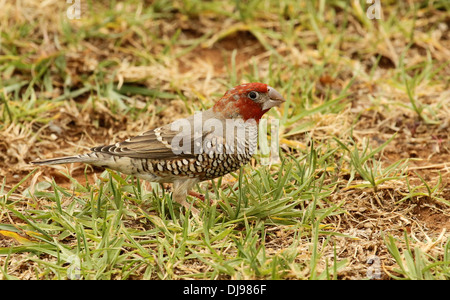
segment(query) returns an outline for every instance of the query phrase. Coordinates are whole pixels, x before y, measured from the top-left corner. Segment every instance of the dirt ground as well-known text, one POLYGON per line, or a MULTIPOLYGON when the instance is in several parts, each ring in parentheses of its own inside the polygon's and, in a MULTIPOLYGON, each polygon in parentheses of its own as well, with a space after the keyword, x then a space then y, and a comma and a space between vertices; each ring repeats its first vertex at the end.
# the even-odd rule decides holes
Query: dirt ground
MULTIPOLYGON (((417 241, 429 241, 423 245, 433 252, 433 246, 446 240, 450 231, 450 207, 425 195, 415 197, 400 204, 396 203, 406 195, 408 190, 404 181, 382 184, 376 194, 370 189, 343 189, 332 196, 332 200, 337 202, 346 200, 342 208, 348 213, 329 221, 333 224, 339 224, 335 231, 354 237, 354 239, 336 238, 339 259, 351 257, 352 262, 339 277, 343 279, 351 279, 366 278, 368 260, 374 255, 382 260, 385 271, 379 279, 388 279, 386 272, 390 272, 395 264, 383 243, 383 233, 401 236, 404 229, 409 233, 416 233, 417 241)), ((369 138, 375 147, 384 142, 391 133, 398 132, 398 137, 387 146, 381 157, 383 164, 389 165, 401 159, 409 158, 408 176, 411 187, 423 185, 419 175, 432 187, 440 182, 438 189, 443 199, 450 201, 450 153, 449 124, 427 126, 413 115, 392 115, 388 117, 379 113, 363 113, 354 133, 369 138)), ((39 129, 46 138, 40 141, 21 140, 19 135, 15 142, 19 145, 26 144, 29 152, 21 162, 6 148, 12 144, 0 143, 3 153, 8 153, 0 161, 0 175, 6 179, 6 188, 11 188, 34 168, 27 163, 36 157, 50 157, 84 152, 91 146, 110 143, 123 139, 137 131, 142 132, 150 127, 146 124, 138 124, 124 116, 119 119, 112 115, 96 111, 82 117, 72 114, 69 108, 63 108, 56 112, 60 116, 53 121, 54 126, 63 129, 64 134, 60 135, 49 127, 39 129), (100 126, 96 127, 92 125, 92 120, 97 121, 100 126)), ((230 51, 241 38, 234 40, 225 40, 211 48, 195 53, 199 57, 213 65, 217 72, 223 72, 225 67, 222 56, 229 60, 230 51)), ((85 172, 90 182, 94 182, 93 177, 103 171, 101 168, 87 167, 87 172, 82 164, 69 166, 70 174, 82 184, 86 182, 85 172)), ((176 100, 172 100, 173 105, 156 119, 151 126, 157 126, 187 113, 182 104, 176 100)), ((44 167, 39 169, 39 176, 54 178, 58 185, 69 188, 72 183, 59 172, 67 167, 44 167)), ((273 241, 275 248, 293 238, 280 233, 280 241, 273 241)), ((237 57, 238 65, 245 66, 246 55, 242 53, 237 57)), ((28 185, 36 177, 32 177, 22 185, 19 191, 28 185)), ((248 46, 253 49, 260 49, 256 43, 248 46)), ((425 187, 417 190, 426 193, 425 187)), ((77 101, 85 101, 82 96, 77 101)))

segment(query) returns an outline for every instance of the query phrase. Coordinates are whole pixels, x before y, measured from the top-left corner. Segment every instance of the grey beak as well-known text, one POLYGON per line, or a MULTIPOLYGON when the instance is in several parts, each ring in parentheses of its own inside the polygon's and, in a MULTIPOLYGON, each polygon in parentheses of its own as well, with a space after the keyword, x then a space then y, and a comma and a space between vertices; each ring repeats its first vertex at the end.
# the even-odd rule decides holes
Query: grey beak
POLYGON ((281 105, 282 103, 286 101, 281 95, 279 92, 278 92, 273 88, 269 86, 268 87, 268 92, 269 100, 263 103, 262 105, 262 109, 265 110, 272 108, 272 107, 281 105))

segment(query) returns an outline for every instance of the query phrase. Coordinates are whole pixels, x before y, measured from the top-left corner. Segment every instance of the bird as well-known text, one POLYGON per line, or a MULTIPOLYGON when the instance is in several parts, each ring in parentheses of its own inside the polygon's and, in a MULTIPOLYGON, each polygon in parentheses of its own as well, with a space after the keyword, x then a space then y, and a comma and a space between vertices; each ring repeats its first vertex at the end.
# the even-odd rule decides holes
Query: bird
POLYGON ((264 83, 253 82, 241 84, 229 90, 209 109, 197 112, 190 116, 156 128, 114 144, 99 146, 91 148, 91 152, 84 154, 31 161, 36 165, 49 165, 73 163, 83 163, 114 170, 152 182, 173 184, 172 199, 196 215, 200 212, 186 201, 188 194, 193 193, 192 188, 199 182, 216 178, 235 171, 250 161, 256 149, 258 134, 258 125, 262 116, 273 107, 279 106, 286 100, 274 88, 264 83))

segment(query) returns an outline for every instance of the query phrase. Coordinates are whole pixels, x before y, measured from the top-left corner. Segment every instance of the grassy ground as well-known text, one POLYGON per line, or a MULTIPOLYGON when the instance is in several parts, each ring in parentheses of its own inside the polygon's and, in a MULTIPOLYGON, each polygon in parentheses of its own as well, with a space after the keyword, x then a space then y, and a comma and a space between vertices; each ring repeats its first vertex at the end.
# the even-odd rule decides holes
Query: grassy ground
POLYGON ((231 1, 81 1, 79 20, 65 1, 0 1, 0 262, 0 279, 291 279, 450 279, 450 144, 449 140, 450 102, 450 7, 448 1, 382 1, 380 19, 369 19, 366 11, 374 12, 365 1, 320 0, 316 1, 265 0, 231 1), (30 160, 80 153, 93 146, 115 142, 208 107, 228 89, 237 84, 252 81, 266 82, 287 98, 285 106, 269 113, 268 119, 280 119, 280 162, 261 166, 261 154, 239 172, 196 187, 213 205, 189 197, 202 212, 196 219, 170 201, 170 189, 105 170, 77 165, 34 168, 30 160))

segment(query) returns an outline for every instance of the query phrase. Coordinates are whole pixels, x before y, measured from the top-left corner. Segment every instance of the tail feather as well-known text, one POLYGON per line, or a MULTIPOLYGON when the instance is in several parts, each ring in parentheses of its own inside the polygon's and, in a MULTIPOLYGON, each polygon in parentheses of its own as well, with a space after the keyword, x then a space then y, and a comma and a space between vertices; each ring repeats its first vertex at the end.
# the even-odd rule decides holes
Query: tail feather
POLYGON ((87 155, 80 155, 76 156, 71 156, 61 157, 50 159, 34 161, 30 162, 37 165, 54 165, 58 164, 75 163, 79 162, 82 163, 88 163, 92 162, 92 158, 91 158, 87 155))

